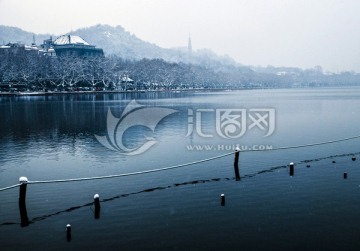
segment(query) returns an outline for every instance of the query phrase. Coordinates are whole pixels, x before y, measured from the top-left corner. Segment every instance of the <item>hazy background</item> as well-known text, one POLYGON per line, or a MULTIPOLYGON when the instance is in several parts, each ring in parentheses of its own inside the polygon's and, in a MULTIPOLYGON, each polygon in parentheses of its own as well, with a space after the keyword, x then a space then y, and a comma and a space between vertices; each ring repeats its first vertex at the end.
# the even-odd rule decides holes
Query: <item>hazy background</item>
POLYGON ((208 48, 219 54, 227 54, 240 63, 248 65, 258 65, 291 66, 305 68, 321 65, 327 71, 337 72, 342 71, 353 71, 360 72, 360 1, 354 0, 231 0, 127 0, 117 1, 113 0, 91 1, 79 0, 75 1, 67 0, 53 2, 42 0, 0 0, 0 25, 16 26, 25 30, 37 33, 54 33, 60 35, 79 28, 99 24, 120 25, 138 37, 142 39, 166 48, 186 46, 190 32, 194 49, 208 48))

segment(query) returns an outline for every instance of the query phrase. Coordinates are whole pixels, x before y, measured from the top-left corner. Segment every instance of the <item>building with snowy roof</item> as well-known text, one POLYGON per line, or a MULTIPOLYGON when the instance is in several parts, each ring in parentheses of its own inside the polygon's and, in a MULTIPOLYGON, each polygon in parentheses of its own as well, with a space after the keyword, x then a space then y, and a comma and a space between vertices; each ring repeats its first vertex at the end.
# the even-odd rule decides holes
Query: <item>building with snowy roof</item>
POLYGON ((37 55, 38 53, 38 49, 36 45, 34 44, 31 45, 31 46, 20 43, 7 43, 9 44, 0 46, 0 54, 16 56, 17 55, 25 54, 30 55, 28 54, 37 55))
POLYGON ((103 57, 104 55, 102 48, 96 48, 96 46, 88 44, 85 40, 78 36, 68 34, 70 35, 63 35, 57 38, 53 42, 52 38, 48 39, 44 41, 43 48, 47 51, 51 49, 51 48, 55 50, 56 56, 60 57, 64 56, 81 57, 103 57))

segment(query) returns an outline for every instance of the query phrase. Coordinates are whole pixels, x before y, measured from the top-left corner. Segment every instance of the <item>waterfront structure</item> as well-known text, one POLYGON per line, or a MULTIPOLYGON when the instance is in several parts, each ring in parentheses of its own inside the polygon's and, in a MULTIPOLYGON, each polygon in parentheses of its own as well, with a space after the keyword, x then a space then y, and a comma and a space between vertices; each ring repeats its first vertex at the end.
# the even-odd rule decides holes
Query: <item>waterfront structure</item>
POLYGON ((23 53, 36 54, 38 53, 38 48, 34 45, 32 44, 31 46, 19 43, 8 43, 8 44, 0 46, 0 54, 7 55, 14 55, 12 56, 18 55, 23 53))
POLYGON ((11 43, 4 45, 0 46, 0 54, 7 55, 18 55, 22 53, 30 54, 35 55, 42 55, 54 57, 56 56, 59 57, 69 56, 74 57, 104 57, 104 53, 102 49, 90 44, 80 37, 75 35, 69 35, 60 36, 54 40, 51 36, 49 39, 44 40, 43 44, 38 47, 35 43, 35 38, 33 38, 33 42, 31 45, 27 45, 20 43, 11 43))
POLYGON ((52 47, 54 49, 56 56, 61 57, 65 56, 82 57, 103 57, 104 53, 102 49, 90 44, 80 37, 75 35, 63 35, 59 37, 52 41, 52 38, 45 40, 42 46, 45 51, 49 51, 52 47))

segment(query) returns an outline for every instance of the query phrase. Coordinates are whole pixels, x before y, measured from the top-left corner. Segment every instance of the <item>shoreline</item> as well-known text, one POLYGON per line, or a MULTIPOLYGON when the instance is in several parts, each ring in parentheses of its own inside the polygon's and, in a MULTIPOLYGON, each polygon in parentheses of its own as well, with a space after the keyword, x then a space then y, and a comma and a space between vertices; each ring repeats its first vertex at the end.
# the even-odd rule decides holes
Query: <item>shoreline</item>
POLYGON ((47 92, 43 91, 37 92, 0 92, 0 96, 13 96, 17 97, 26 96, 43 96, 66 95, 73 95, 94 94, 115 94, 138 93, 149 93, 160 92, 164 93, 169 92, 175 93, 186 92, 202 92, 211 91, 209 92, 218 91, 229 91, 246 90, 244 89, 237 89, 215 88, 211 88, 207 89, 203 88, 198 88, 200 89, 192 89, 170 90, 138 90, 122 91, 118 90, 112 91, 67 91, 47 92))
POLYGON ((303 89, 326 88, 347 88, 360 87, 358 86, 324 86, 322 87, 318 86, 316 87, 288 87, 266 88, 262 87, 240 88, 200 88, 172 90, 131 90, 125 91, 121 90, 89 91, 58 91, 54 92, 52 91, 44 92, 46 91, 30 92, 31 91, 23 92, 0 92, 0 97, 10 97, 43 96, 47 96, 68 95, 76 95, 93 94, 97 95, 102 94, 115 94, 138 93, 170 93, 193 92, 221 92, 225 91, 227 92, 236 91, 269 89, 267 90, 276 89, 303 89))

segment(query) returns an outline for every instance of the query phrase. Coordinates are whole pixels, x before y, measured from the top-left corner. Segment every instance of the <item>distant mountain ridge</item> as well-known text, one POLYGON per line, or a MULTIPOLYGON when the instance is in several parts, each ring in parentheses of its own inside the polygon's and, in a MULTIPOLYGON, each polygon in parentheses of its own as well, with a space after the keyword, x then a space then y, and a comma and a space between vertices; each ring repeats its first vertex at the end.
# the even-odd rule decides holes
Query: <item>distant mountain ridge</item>
MULTIPOLYGON (((108 25, 96 25, 91 27, 79 29, 71 33, 80 36, 91 44, 103 49, 107 56, 116 55, 125 60, 108 57, 107 60, 118 60, 129 66, 133 64, 142 66, 132 73, 137 76, 138 81, 154 83, 160 79, 164 80, 163 82, 169 82, 181 80, 189 86, 192 82, 204 86, 213 87, 216 82, 221 88, 225 86, 247 88, 300 87, 315 87, 324 86, 359 85, 360 81, 360 73, 350 72, 343 72, 339 74, 329 73, 324 74, 322 68, 318 66, 308 69, 304 69, 292 67, 277 67, 269 66, 265 67, 257 66, 244 66, 237 63, 229 57, 223 56, 219 56, 210 50, 205 49, 189 52, 186 47, 169 49, 162 48, 154 44, 142 40, 133 35, 120 26, 113 27, 108 25), (169 76, 173 77, 169 80, 165 79, 169 76)), ((38 45, 51 36, 55 39, 57 36, 49 34, 36 34, 24 31, 15 27, 9 27, 0 25, 0 43, 19 42, 30 45, 35 37, 35 41, 38 45)))
MULTIPOLYGON (((29 45, 33 42, 33 37, 35 37, 35 40, 36 44, 42 44, 44 39, 46 39, 50 37, 52 35, 48 34, 37 34, 30 32, 28 32, 16 27, 12 27, 1 25, 0 26, 0 43, 1 45, 9 43, 18 43, 16 42, 23 43, 29 45)), ((54 34, 53 37, 55 37, 54 34)))
MULTIPOLYGON (((127 31, 123 27, 119 26, 114 27, 109 25, 99 25, 79 29, 72 32, 72 34, 78 35, 85 39, 87 42, 103 49, 106 55, 116 55, 125 59, 134 60, 139 60, 145 58, 153 59, 156 58, 160 58, 166 61, 179 63, 179 62, 195 64, 220 70, 225 67, 238 65, 233 59, 227 56, 219 56, 210 50, 205 49, 194 51, 190 54, 188 52, 186 48, 180 48, 168 49, 162 48, 152 43, 144 41, 127 31)), ((19 28, 0 25, 0 43, 17 42, 28 44, 32 43, 34 34, 36 44, 41 44, 43 41, 51 36, 55 39, 58 36, 50 34, 36 34, 25 31, 19 28)))

